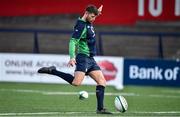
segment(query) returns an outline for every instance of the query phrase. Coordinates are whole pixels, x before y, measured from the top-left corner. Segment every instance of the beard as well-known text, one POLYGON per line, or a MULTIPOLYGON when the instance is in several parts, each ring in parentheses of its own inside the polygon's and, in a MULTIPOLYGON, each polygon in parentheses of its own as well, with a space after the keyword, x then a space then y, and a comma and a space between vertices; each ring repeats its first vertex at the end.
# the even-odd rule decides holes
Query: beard
POLYGON ((94 21, 95 20, 91 20, 93 19, 89 16, 87 16, 86 21, 90 23, 93 23, 94 21))

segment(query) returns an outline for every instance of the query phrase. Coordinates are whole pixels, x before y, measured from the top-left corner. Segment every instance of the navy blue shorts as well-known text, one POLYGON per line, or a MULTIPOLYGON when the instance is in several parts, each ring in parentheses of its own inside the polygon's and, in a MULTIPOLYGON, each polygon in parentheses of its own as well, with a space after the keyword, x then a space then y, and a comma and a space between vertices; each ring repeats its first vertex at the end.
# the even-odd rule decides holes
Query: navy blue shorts
POLYGON ((84 72, 87 76, 89 72, 96 70, 100 70, 100 68, 97 64, 93 57, 90 57, 84 54, 78 54, 76 57, 76 67, 75 71, 79 71, 84 72))

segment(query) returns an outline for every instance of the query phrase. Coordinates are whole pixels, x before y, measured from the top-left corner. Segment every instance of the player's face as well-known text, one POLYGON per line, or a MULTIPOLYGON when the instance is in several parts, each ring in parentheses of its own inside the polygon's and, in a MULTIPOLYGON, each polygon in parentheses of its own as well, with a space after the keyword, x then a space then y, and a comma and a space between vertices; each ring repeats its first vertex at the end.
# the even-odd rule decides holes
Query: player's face
POLYGON ((91 23, 95 21, 96 17, 97 16, 93 13, 88 13, 87 17, 87 21, 91 23))

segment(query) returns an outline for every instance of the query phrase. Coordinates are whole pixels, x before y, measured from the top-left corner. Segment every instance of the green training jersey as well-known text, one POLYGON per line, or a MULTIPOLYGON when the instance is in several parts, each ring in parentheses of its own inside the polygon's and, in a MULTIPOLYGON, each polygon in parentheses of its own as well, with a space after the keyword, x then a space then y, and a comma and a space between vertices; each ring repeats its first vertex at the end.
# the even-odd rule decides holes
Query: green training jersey
POLYGON ((88 56, 92 56, 96 55, 96 45, 95 32, 93 27, 92 24, 79 18, 77 21, 75 26, 74 29, 72 36, 69 43, 69 50, 70 58, 75 58, 76 54, 80 53, 84 54, 88 56))

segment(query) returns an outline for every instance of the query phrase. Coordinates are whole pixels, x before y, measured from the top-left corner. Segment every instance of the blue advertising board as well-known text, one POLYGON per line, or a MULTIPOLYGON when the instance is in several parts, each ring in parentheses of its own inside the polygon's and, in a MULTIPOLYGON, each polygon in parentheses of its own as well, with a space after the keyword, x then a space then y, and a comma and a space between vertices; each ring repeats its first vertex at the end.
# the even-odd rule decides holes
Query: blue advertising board
POLYGON ((167 60, 151 60, 133 59, 124 59, 124 84, 141 85, 147 85, 166 86, 180 86, 180 63, 179 61, 167 60))

